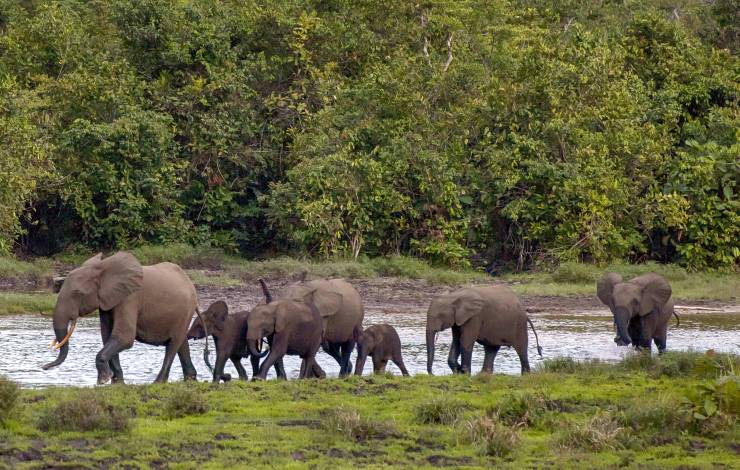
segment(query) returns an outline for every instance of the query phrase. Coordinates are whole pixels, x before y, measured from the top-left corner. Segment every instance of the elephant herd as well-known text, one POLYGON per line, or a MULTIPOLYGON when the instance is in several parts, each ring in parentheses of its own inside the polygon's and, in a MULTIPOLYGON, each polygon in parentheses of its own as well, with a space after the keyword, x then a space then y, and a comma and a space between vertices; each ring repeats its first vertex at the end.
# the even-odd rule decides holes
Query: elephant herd
MULTIPOLYGON (((54 340, 51 346, 59 351, 57 359, 42 368, 49 369, 63 363, 69 351, 69 342, 78 318, 99 310, 102 346, 96 357, 98 384, 124 382, 118 353, 133 346, 134 340, 167 348, 163 363, 155 382, 167 381, 174 356, 178 355, 185 379, 196 379, 196 370, 191 361, 188 340, 206 338, 204 358, 216 382, 231 380, 230 374, 224 373, 225 364, 230 359, 242 381, 249 377, 240 360, 250 358, 253 379, 265 379, 271 367, 279 378, 287 379, 283 363, 284 355, 300 356, 301 360, 299 378, 321 378, 327 376, 315 359, 320 348, 338 362, 341 377, 352 373, 351 352, 357 349, 354 374, 361 375, 368 356, 372 357, 374 373, 384 373, 388 361, 392 360, 404 375, 409 375, 402 358, 400 337, 392 326, 385 324, 363 328, 364 311, 361 296, 351 284, 341 279, 301 280, 287 287, 280 296, 274 298, 265 282, 259 280, 266 300, 252 309, 230 313, 226 301, 216 301, 204 312, 199 311, 195 288, 185 272, 175 264, 166 262, 144 267, 129 252, 119 252, 106 258, 98 254, 70 272, 62 284, 53 313, 54 340), (213 337, 216 351, 216 366, 211 366, 208 356, 208 337, 213 337), (193 323, 193 312, 199 317, 193 323)), ((512 347, 519 357, 522 373, 529 372, 527 324, 533 329, 540 357, 542 352, 535 329, 518 297, 505 285, 463 288, 433 299, 428 307, 426 328, 427 372, 432 373, 437 333, 449 329, 453 331, 447 364, 453 372, 469 374, 474 343, 481 344, 485 352, 482 371, 492 373, 495 357, 502 346, 512 347)), ((674 312, 670 285, 658 274, 646 274, 625 282, 617 273, 607 273, 597 284, 597 296, 613 313, 617 344, 649 349, 654 341, 660 353, 665 350, 668 320, 674 312)))

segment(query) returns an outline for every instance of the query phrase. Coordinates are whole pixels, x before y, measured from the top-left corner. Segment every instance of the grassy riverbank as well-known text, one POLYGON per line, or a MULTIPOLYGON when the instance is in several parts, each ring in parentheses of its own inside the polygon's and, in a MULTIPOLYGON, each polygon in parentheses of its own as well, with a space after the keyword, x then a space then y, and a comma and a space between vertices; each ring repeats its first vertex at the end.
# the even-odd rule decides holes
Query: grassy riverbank
MULTIPOLYGON (((651 263, 636 265, 617 263, 603 267, 580 263, 565 263, 549 271, 491 275, 477 270, 455 270, 432 266, 421 260, 400 256, 353 260, 303 260, 286 257, 255 261, 230 256, 213 249, 196 249, 186 245, 175 244, 170 246, 145 246, 132 250, 143 264, 151 264, 167 260, 178 263, 185 268, 196 285, 226 287, 243 285, 261 277, 271 279, 288 277, 295 278, 305 272, 314 277, 344 277, 350 279, 392 278, 421 280, 430 285, 457 286, 476 283, 507 282, 518 294, 532 296, 557 296, 594 295, 596 280, 606 271, 617 271, 627 278, 648 272, 656 272, 666 277, 672 285, 675 298, 681 300, 715 300, 729 302, 737 301, 740 290, 740 273, 688 272, 680 266, 651 263)), ((0 293, 0 315, 28 312, 50 313, 55 297, 49 291, 52 277, 82 263, 92 253, 65 253, 53 259, 38 259, 30 261, 21 261, 14 258, 0 257, 0 282, 7 293, 0 293)))
MULTIPOLYGON (((15 406, 0 427, 0 467, 33 468, 49 465, 76 467, 127 465, 142 468, 168 465, 172 468, 222 468, 230 466, 331 467, 352 464, 360 467, 491 466, 510 468, 540 467, 597 468, 624 466, 650 468, 693 468, 732 467, 737 461, 739 435, 736 421, 740 399, 737 374, 740 357, 690 353, 668 353, 662 357, 635 355, 618 364, 578 363, 563 358, 548 362, 542 369, 528 376, 375 377, 281 382, 211 384, 177 383, 160 386, 111 386, 93 389, 55 388, 44 390, 19 390, 15 406)), ((0 382, 4 403, 13 393, 11 384, 0 382)))

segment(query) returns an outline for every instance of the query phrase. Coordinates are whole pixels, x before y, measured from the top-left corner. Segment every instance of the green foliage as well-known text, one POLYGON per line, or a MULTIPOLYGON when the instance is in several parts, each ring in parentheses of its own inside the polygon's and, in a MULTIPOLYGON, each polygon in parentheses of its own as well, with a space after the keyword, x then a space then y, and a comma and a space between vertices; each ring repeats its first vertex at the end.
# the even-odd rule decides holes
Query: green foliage
POLYGON ((6 420, 10 417, 11 413, 16 405, 20 392, 18 385, 14 382, 4 376, 0 375, 0 424, 4 424, 6 420))
POLYGON ((111 402, 101 395, 93 390, 82 390, 74 396, 68 397, 51 406, 46 407, 38 419, 37 426, 44 431, 71 431, 86 432, 93 431, 116 432, 123 432, 128 430, 130 426, 130 412, 119 404, 111 402))
POLYGON ((0 292, 0 315, 6 315, 30 313, 41 313, 51 315, 56 302, 56 295, 45 293, 28 293, 0 292))
POLYGON ((736 270, 740 259, 738 64, 737 10, 735 1, 556 2, 536 0, 410 3, 402 2, 282 0, 265 5, 258 2, 115 0, 107 8, 85 1, 25 2, 0 0, 0 217, 0 253, 8 253, 16 242, 29 251, 54 254, 75 243, 94 249, 182 242, 251 255, 296 253, 332 258, 410 255, 447 267, 523 268, 572 261, 675 261, 690 269, 736 270))
POLYGON ((519 436, 515 428, 484 416, 469 420, 464 423, 463 427, 467 433, 467 437, 477 448, 479 453, 490 456, 499 457, 505 457, 511 453, 516 447, 520 440, 519 436))
POLYGON ((621 449, 624 446, 620 439, 621 436, 624 432, 624 428, 620 427, 618 422, 609 412, 603 412, 593 416, 583 423, 573 422, 566 422, 563 428, 556 437, 554 443, 557 448, 574 449, 599 452, 600 451, 621 449))
POLYGON ((548 396, 542 393, 513 393, 506 396, 503 401, 488 411, 489 415, 509 426, 533 426, 537 425, 547 411, 556 410, 559 408, 559 404, 548 396))
POLYGON ((368 419, 362 416, 356 409, 344 407, 337 408, 326 410, 322 423, 323 427, 327 430, 344 436, 348 436, 357 441, 365 441, 369 439, 385 438, 398 435, 398 431, 395 425, 391 422, 387 422, 368 419))

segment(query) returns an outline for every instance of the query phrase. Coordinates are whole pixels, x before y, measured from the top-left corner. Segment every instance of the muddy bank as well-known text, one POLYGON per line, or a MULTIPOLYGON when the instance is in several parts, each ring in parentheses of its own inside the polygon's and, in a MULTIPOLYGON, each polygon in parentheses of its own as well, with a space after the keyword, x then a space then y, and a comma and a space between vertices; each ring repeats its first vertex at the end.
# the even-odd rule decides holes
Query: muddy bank
MULTIPOLYGON (((381 310, 391 313, 395 311, 412 311, 425 312, 431 298, 455 289, 454 287, 429 285, 426 281, 392 278, 376 278, 374 279, 353 279, 349 280, 359 291, 366 308, 372 310, 381 310)), ((552 313, 591 312, 604 312, 606 308, 595 295, 538 296, 521 295, 522 302, 530 313, 548 312, 552 313)), ((265 300, 257 281, 247 281, 244 285, 224 287, 212 286, 196 286, 201 307, 205 308, 216 300, 225 300, 233 311, 247 309, 265 300)), ((740 314, 740 305, 726 302, 703 300, 681 300, 676 303, 679 314, 700 314, 706 311, 740 314)), ((295 280, 292 279, 275 279, 266 281, 273 292, 277 293, 295 280)))

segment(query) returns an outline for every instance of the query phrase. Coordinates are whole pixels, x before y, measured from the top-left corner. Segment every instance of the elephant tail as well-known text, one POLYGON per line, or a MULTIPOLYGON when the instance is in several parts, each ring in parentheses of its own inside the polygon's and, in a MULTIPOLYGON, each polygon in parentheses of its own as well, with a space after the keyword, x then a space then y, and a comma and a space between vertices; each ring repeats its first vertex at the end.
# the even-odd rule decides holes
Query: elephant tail
POLYGON ((677 321, 677 327, 680 326, 680 318, 674 308, 673 312, 673 316, 674 315, 677 321))
POLYGON ((538 336, 534 326, 529 317, 527 315, 527 321, 532 329, 533 332, 535 336, 537 347, 538 354, 541 358, 542 356, 542 348, 539 344, 538 336))
POLYGON ((208 342, 209 335, 206 324, 201 315, 199 308, 196 307, 196 313, 203 327, 205 335, 206 342, 203 355, 204 361, 207 367, 212 374, 213 372, 213 368, 210 362, 209 355, 209 340, 208 342))

